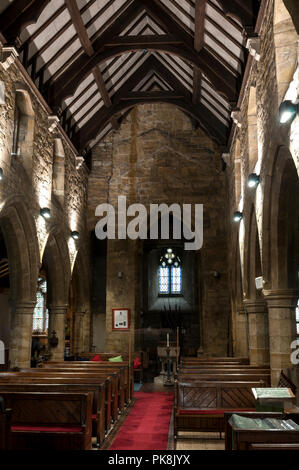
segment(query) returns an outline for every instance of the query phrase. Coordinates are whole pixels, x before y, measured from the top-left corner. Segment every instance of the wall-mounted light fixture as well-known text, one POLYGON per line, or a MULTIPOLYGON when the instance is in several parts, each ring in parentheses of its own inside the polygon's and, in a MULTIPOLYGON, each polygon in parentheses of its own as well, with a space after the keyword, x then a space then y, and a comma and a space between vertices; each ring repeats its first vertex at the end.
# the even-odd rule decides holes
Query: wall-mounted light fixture
POLYGON ((78 231, 71 231, 71 236, 74 240, 78 240, 80 236, 78 231))
POLYGON ((40 211, 40 215, 45 219, 50 219, 51 215, 51 212, 49 208, 41 208, 40 211))
POLYGON ((294 103, 290 100, 286 100, 281 103, 281 104, 279 108, 279 120, 281 124, 291 124, 295 117, 298 112, 298 104, 294 103))
POLYGON ((0 168, 0 180, 3 180, 4 174, 3 175, 3 170, 4 169, 0 168))
POLYGON ((240 222, 243 218, 243 213, 239 211, 235 211, 237 212, 234 212, 233 218, 234 222, 240 222))
POLYGON ((258 185, 260 181, 260 176, 255 173, 253 173, 249 175, 248 180, 248 187, 252 188, 256 188, 258 185))

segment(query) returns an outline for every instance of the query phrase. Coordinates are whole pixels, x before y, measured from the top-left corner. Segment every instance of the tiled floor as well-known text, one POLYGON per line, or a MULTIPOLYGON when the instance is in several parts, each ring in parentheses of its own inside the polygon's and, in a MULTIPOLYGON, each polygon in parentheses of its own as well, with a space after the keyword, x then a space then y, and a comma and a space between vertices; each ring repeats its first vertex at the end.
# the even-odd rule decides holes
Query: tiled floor
POLYGON ((225 445, 224 440, 222 434, 222 439, 219 438, 219 433, 202 433, 184 432, 180 432, 179 437, 176 443, 176 450, 225 450, 225 445))

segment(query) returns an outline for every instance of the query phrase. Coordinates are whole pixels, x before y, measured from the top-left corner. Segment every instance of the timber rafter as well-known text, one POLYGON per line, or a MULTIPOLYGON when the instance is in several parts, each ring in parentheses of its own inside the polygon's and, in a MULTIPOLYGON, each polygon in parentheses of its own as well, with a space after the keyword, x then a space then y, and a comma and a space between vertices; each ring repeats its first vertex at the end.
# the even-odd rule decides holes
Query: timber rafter
POLYGON ((54 112, 61 116, 61 122, 69 136, 82 150, 105 126, 115 130, 132 107, 138 103, 167 102, 177 106, 221 144, 225 143, 231 125, 230 112, 237 102, 247 57, 245 46, 247 36, 254 34, 261 0, 220 0, 216 3, 210 0, 109 0, 100 8, 95 0, 86 0, 80 3, 75 0, 67 0, 58 3, 54 0, 15 0, 0 14, 0 31, 5 43, 16 46, 24 66, 54 112))

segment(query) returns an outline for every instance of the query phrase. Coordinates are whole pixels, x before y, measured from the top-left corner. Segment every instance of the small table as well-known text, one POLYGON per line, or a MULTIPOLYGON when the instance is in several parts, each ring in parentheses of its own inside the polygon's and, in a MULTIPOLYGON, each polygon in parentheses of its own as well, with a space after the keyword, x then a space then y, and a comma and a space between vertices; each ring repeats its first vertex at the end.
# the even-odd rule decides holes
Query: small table
POLYGON ((158 346, 157 349, 158 356, 161 363, 161 371, 159 376, 155 377, 154 382, 157 383, 162 384, 166 383, 167 377, 167 373, 168 361, 170 368, 170 381, 174 383, 174 377, 177 371, 177 366, 176 362, 177 360, 177 356, 180 352, 180 348, 175 347, 177 346, 170 345, 169 348, 166 346, 158 346))

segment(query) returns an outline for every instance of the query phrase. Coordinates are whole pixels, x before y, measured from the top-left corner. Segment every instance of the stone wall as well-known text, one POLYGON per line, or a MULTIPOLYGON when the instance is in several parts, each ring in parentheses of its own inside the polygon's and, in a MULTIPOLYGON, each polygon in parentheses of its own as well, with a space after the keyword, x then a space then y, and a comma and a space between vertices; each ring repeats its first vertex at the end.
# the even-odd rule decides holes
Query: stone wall
MULTIPOLYGON (((148 210, 150 204, 160 203, 204 204, 204 244, 197 257, 197 276, 201 281, 198 286, 200 302, 197 313, 197 324, 192 326, 202 329, 202 342, 196 346, 201 346, 206 354, 225 355, 227 351, 229 306, 227 275, 226 193, 225 175, 222 171, 221 150, 201 129, 194 130, 190 121, 180 110, 168 104, 139 105, 131 112, 122 124, 120 130, 112 134, 93 149, 92 167, 89 182, 88 226, 91 232, 96 226, 95 208, 102 203, 109 202, 116 205, 118 196, 123 195, 127 197, 127 205, 134 203, 144 204, 148 210), (220 272, 220 276, 217 280, 213 275, 214 271, 220 272)), ((98 312, 98 316, 106 314, 106 349, 117 351, 127 347, 128 334, 111 331, 112 321, 112 308, 131 308, 132 328, 138 329, 140 322, 139 308, 141 307, 143 249, 141 241, 108 241, 107 260, 107 285, 106 312, 98 312), (118 278, 119 271, 123 273, 122 278, 118 278)), ((94 318, 94 342, 103 334, 97 328, 99 319, 94 318)))
MULTIPOLYGON (((0 184, 0 223, 8 250, 10 273, 10 295, 13 321, 11 335, 14 353, 11 349, 11 363, 28 366, 31 346, 31 326, 37 286, 37 279, 46 249, 51 252, 51 246, 56 239, 58 254, 57 259, 50 257, 50 265, 54 268, 61 262, 62 252, 66 253, 66 260, 71 274, 79 248, 89 243, 86 236, 87 170, 84 164, 79 167, 80 160, 75 149, 62 130, 51 117, 51 111, 37 91, 17 59, 6 71, 0 64, 1 99, 0 110, 0 166, 3 171, 3 178, 0 184), (65 171, 64 184, 59 183, 62 190, 59 198, 54 194, 55 182, 53 178, 54 139, 60 139, 63 150, 62 164, 65 171), (12 155, 17 95, 22 97, 22 110, 25 114, 22 132, 23 143, 20 147, 19 155, 12 155), (46 222, 40 214, 40 208, 51 208, 51 219, 46 222), (76 230, 80 233, 80 242, 75 243, 69 233, 76 230), (17 325, 22 331, 20 339, 16 338, 14 329, 17 325), (24 317, 27 321, 19 320, 19 314, 24 317)), ((50 284, 49 289, 53 294, 51 300, 57 307, 61 299, 54 295, 56 287, 50 284)), ((64 279, 66 290, 71 279, 64 279)), ((56 279, 56 283, 61 283, 61 279, 56 279)))
MULTIPOLYGON (((244 350, 245 327, 249 336, 249 355, 253 364, 271 363, 273 384, 277 383, 280 370, 290 366, 290 344, 295 332, 295 321, 294 306, 299 295, 287 279, 290 266, 286 266, 290 244, 289 226, 294 226, 296 217, 295 213, 287 213, 290 206, 286 201, 288 197, 298 197, 295 180, 299 173, 298 156, 298 115, 291 125, 281 125, 279 121, 279 106, 284 99, 298 99, 298 72, 296 68, 298 57, 298 38, 291 19, 281 0, 268 0, 265 5, 265 11, 256 42, 260 59, 250 59, 248 79, 238 104, 239 109, 238 116, 239 125, 233 127, 229 156, 229 163, 227 171, 228 185, 230 189, 228 229, 233 245, 229 253, 230 278, 232 282, 232 315, 234 352, 244 350), (263 282, 263 291, 255 290, 255 278, 258 274, 257 262, 260 257, 263 282), (260 176, 260 183, 257 188, 247 188, 248 175, 253 172, 260 176), (256 126, 255 139, 257 143, 257 149, 255 165, 250 165, 254 145, 253 126, 254 122, 256 126), (238 224, 232 224, 232 217, 235 210, 243 212, 243 220, 238 224), (239 321, 242 309, 247 317, 247 321, 239 321), (236 188, 241 187, 240 198, 235 198, 236 188), (241 270, 238 270, 236 256, 240 258, 241 270), (293 196, 288 196, 288 185, 291 189, 293 196), (238 158, 241 159, 240 172, 238 158), (285 206, 285 215, 281 212, 285 206), (234 295, 239 289, 240 295, 234 295), (257 236, 258 244, 254 243, 257 236), (291 171, 286 171, 291 166, 291 171)), ((298 257, 299 243, 292 241, 298 248, 293 250, 293 256, 298 257)))

